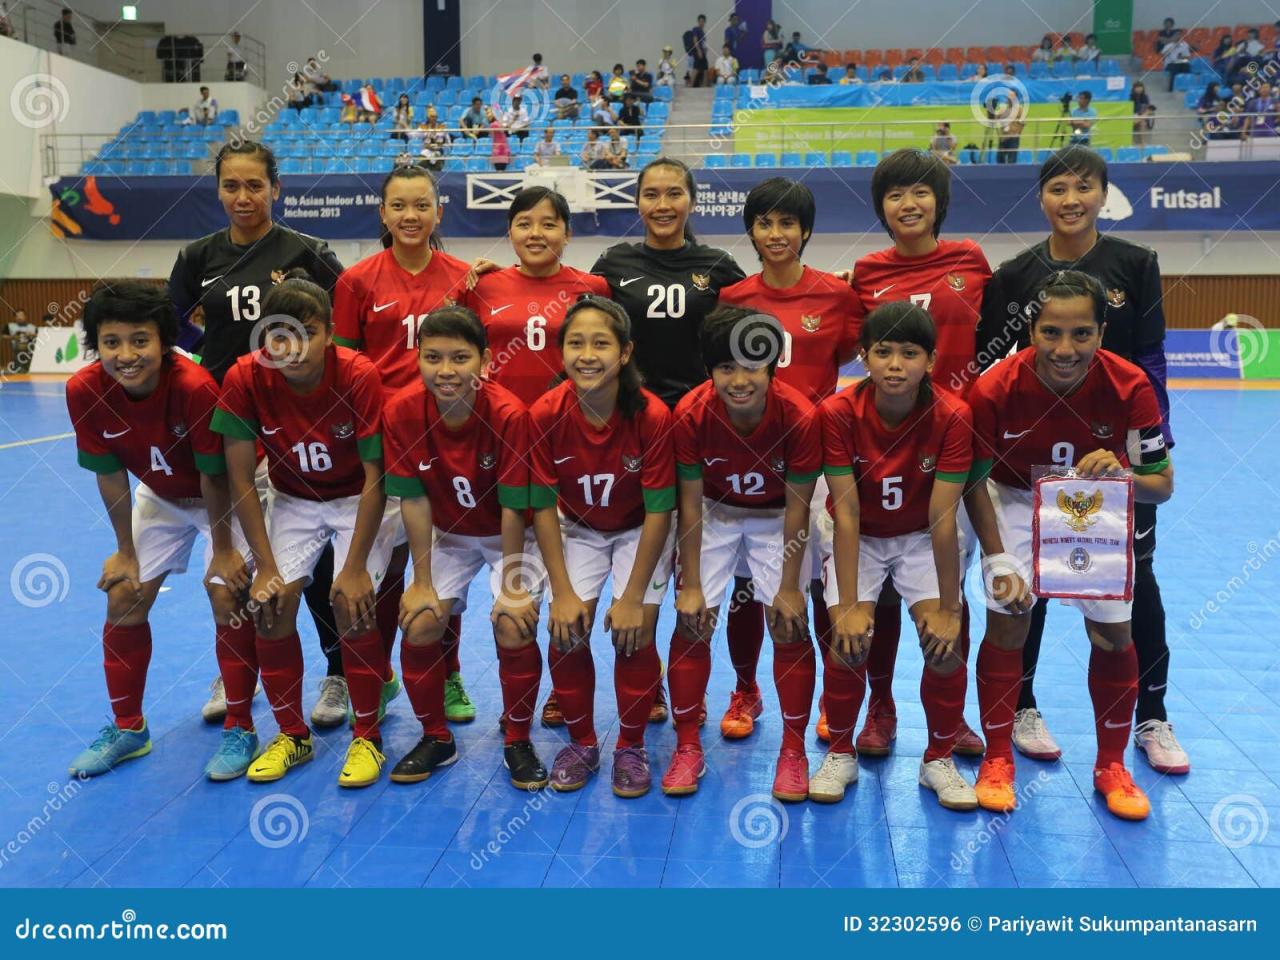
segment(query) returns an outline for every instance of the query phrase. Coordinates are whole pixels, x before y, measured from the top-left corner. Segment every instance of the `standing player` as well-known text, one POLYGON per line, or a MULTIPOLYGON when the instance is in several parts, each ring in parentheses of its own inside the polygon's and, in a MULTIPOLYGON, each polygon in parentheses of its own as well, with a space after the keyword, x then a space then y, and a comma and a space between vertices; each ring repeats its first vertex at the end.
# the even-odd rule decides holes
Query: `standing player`
POLYGON ((121 762, 150 753, 151 742, 141 706, 153 644, 147 616, 169 572, 185 572, 197 533, 205 537, 204 578, 216 626, 216 650, 228 690, 237 694, 226 718, 222 744, 205 769, 211 779, 232 779, 244 772, 257 750, 250 705, 257 676, 252 623, 233 626, 237 595, 249 584, 244 541, 232 519, 221 440, 209 428, 219 389, 210 374, 173 350, 179 324, 166 293, 152 286, 127 281, 99 287, 88 301, 84 315, 85 342, 99 359, 75 374, 67 383, 67 404, 75 432, 79 465, 93 471, 117 541, 117 550, 107 558, 97 587, 107 593, 107 618, 103 630, 104 669, 115 720, 70 764, 71 775, 101 775, 121 762), (129 473, 139 479, 135 503, 130 507, 129 473))
POLYGON ((669 684, 678 745, 661 783, 664 794, 693 794, 706 770, 697 721, 711 671, 711 643, 725 591, 736 568, 745 561, 755 593, 768 604, 768 624, 775 644, 774 673, 784 724, 772 793, 780 800, 801 801, 808 795, 808 768, 804 740, 815 686, 815 664, 801 583, 802 570, 808 566, 809 511, 814 484, 822 465, 820 425, 810 398, 775 378, 776 365, 785 352, 786 331, 776 318, 762 315, 758 307, 722 307, 713 312, 703 324, 700 351, 711 377, 683 397, 675 411, 675 445, 679 479, 677 619, 670 655, 669 684))
MULTIPOLYGON (((168 282, 169 295, 182 320, 188 321, 195 310, 203 311, 204 341, 198 345, 202 364, 219 383, 237 359, 259 345, 250 343, 255 326, 264 316, 261 303, 272 287, 292 269, 303 268, 330 296, 343 267, 323 240, 296 232, 273 221, 272 207, 282 192, 275 157, 269 148, 253 140, 225 144, 219 151, 214 163, 219 195, 229 226, 188 244, 177 257, 168 282)), ((340 648, 328 595, 333 569, 332 550, 327 548, 318 560, 314 580, 305 595, 329 668, 311 717, 316 726, 333 726, 342 722, 348 711, 340 648)), ((221 676, 212 683, 212 694, 201 712, 208 723, 222 720, 228 710, 221 676)))
MULTIPOLYGON (((813 232, 816 210, 813 194, 802 182, 772 177, 755 186, 747 195, 743 213, 744 226, 762 264, 761 272, 721 291, 721 303, 753 306, 781 321, 786 341, 777 365, 778 380, 804 393, 815 406, 836 391, 840 366, 855 357, 859 335, 855 317, 861 314, 859 302, 847 283, 835 276, 803 265, 802 254, 813 232)), ((759 603, 740 599, 751 596, 750 578, 736 577, 727 634, 730 656, 738 679, 721 724, 721 734, 730 739, 749 736, 762 707, 755 675, 763 638, 763 622, 759 603)), ((830 631, 821 579, 820 537, 810 530, 810 566, 805 575, 810 582, 816 633, 824 646, 830 631)), ((815 508, 820 510, 827 497, 826 479, 818 477, 814 495, 815 508)))
POLYGON ((524 514, 528 506, 528 413, 511 391, 480 377, 492 359, 483 327, 472 311, 455 306, 436 309, 424 318, 418 329, 420 381, 396 395, 387 407, 384 419, 388 494, 400 498, 402 516, 414 558, 413 579, 402 600, 402 672, 413 708, 423 727, 423 739, 392 769, 391 780, 417 783, 457 758, 457 746, 446 724, 446 663, 439 644, 452 611, 466 600, 467 589, 480 570, 488 565, 495 604, 491 614, 506 716, 504 760, 513 786, 528 790, 546 786, 547 772, 530 743, 529 732, 543 663, 536 640, 540 583, 531 532, 526 531, 524 514))
POLYGON ((567 380, 541 397, 531 409, 530 497, 536 536, 546 567, 550 589, 550 672, 572 741, 555 758, 550 783, 560 792, 581 789, 600 763, 593 717, 595 674, 590 638, 601 589, 612 575, 614 597, 603 622, 615 645, 614 681, 619 713, 619 733, 613 759, 612 786, 618 797, 641 797, 652 783, 643 734, 662 674, 654 642, 659 606, 669 583, 674 549, 671 514, 676 502, 671 414, 658 397, 644 389, 634 361, 628 318, 616 302, 588 296, 569 309, 559 335, 567 380))
MULTIPOLYGON (((420 382, 417 361, 417 329, 428 312, 461 299, 470 265, 444 252, 437 232, 444 211, 431 173, 418 166, 399 166, 383 179, 379 212, 383 226, 383 250, 355 264, 339 278, 334 295, 334 343, 364 351, 373 362, 382 379, 384 404, 402 389, 420 382)), ((399 691, 390 662, 409 552, 399 520, 392 516, 399 538, 377 600, 377 618, 386 653, 384 698, 389 700, 399 691)), ((450 662, 447 696, 450 720, 467 723, 475 718, 475 709, 464 689, 458 665, 457 623, 443 644, 450 662)))
MULTIPOLYGON (((865 314, 886 302, 907 300, 929 312, 936 330, 937 359, 931 378, 933 385, 964 397, 976 375, 974 333, 980 314, 984 288, 991 271, 979 246, 970 239, 956 241, 939 239, 949 206, 951 173, 944 162, 927 152, 902 148, 883 158, 874 170, 871 187, 873 204, 879 219, 894 241, 892 246, 855 262, 853 285, 865 314)), ((896 709, 891 688, 901 628, 901 601, 888 586, 875 614, 875 633, 867 663, 870 698, 865 723, 857 738, 857 752, 870 756, 887 756, 896 735, 896 709)), ((982 741, 962 720, 953 751, 966 756, 980 756, 983 751, 982 741)), ((962 615, 961 652, 966 659, 969 642, 967 605, 962 615)))
POLYGON ((282 280, 263 300, 265 315, 271 318, 263 350, 239 359, 226 377, 212 426, 224 435, 232 498, 257 568, 250 588, 257 624, 256 647, 263 683, 281 731, 247 770, 250 781, 274 781, 313 757, 312 737, 301 712, 302 658, 295 618, 303 589, 325 543, 333 541, 337 572, 331 590, 355 719, 355 733, 338 782, 343 787, 365 787, 377 781, 384 760, 379 733, 385 657, 374 614, 375 593, 386 569, 396 531, 384 515, 385 499, 382 490, 381 387, 377 371, 365 356, 332 344, 331 308, 324 290, 303 278, 282 280), (257 441, 265 447, 270 483, 265 514, 254 485, 257 441))
POLYGON ((971 811, 978 805, 974 790, 960 775, 950 754, 963 720, 966 680, 965 660, 960 647, 962 572, 956 513, 972 462, 972 422, 968 406, 953 394, 932 389, 931 372, 936 362, 935 325, 927 312, 917 305, 897 300, 875 309, 867 318, 860 334, 869 377, 823 402, 823 438, 834 530, 825 565, 827 596, 832 608, 833 641, 826 651, 824 691, 832 739, 830 752, 808 786, 810 799, 835 803, 859 776, 852 735, 865 689, 866 657, 879 597, 887 580, 906 602, 920 637, 925 663, 919 687, 930 738, 918 771, 919 784, 935 792, 942 807, 971 811))
MULTIPOLYGON (((1028 342, 1027 323, 1036 308, 1032 294, 1046 278, 1063 269, 1080 270, 1101 282, 1107 297, 1105 349, 1132 361, 1146 373, 1160 406, 1166 445, 1174 446, 1169 423, 1161 281, 1156 251, 1117 237, 1100 235, 1096 224, 1108 191, 1107 165, 1100 155, 1085 146, 1069 146, 1048 157, 1039 174, 1040 201, 1051 228, 1051 235, 998 268, 985 295, 979 334, 979 358, 988 366, 1016 344, 1024 348, 1028 342)), ((1135 505, 1135 566, 1133 634, 1141 680, 1136 712, 1135 743, 1158 773, 1185 774, 1191 769, 1188 756, 1176 739, 1164 705, 1169 656, 1162 599, 1154 571, 1157 508, 1153 502, 1141 502, 1135 505)), ((1024 652, 1024 681, 1015 722, 1014 743, 1023 754, 1040 759, 1057 759, 1061 752, 1039 713, 1032 687, 1043 633, 1046 603, 1036 605, 1024 652)))
MULTIPOLYGON (((988 748, 975 787, 982 807, 1007 813, 1016 807, 1011 729, 1022 679, 1022 652, 1035 600, 1026 581, 1032 566, 1032 470, 1038 465, 1059 464, 1085 477, 1112 476, 1132 466, 1135 501, 1164 503, 1173 492, 1173 470, 1162 433, 1162 418, 1156 397, 1143 370, 1101 347, 1107 301, 1102 286, 1086 273, 1067 271, 1050 276, 1033 294, 1040 308, 1031 318, 1031 346, 1002 361, 978 381, 970 395, 976 438, 975 462, 965 500, 983 551, 984 568, 994 574, 986 628, 977 663, 979 706, 988 748)), ((1113 814, 1124 819, 1144 819, 1150 804, 1122 763, 1138 691, 1138 665, 1130 630, 1132 602, 1116 600, 1069 600, 1065 603, 1081 610, 1092 646, 1088 674, 1098 744, 1093 783, 1113 814)))

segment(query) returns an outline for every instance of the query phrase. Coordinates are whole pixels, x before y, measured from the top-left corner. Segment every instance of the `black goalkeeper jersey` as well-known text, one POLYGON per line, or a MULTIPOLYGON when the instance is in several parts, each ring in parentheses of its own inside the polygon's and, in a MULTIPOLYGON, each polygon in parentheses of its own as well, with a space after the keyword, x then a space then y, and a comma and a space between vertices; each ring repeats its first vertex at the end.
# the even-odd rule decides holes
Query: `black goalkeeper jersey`
POLYGON ((289 270, 300 267, 331 295, 343 267, 324 241, 275 224, 269 232, 252 244, 242 246, 231 242, 229 227, 195 241, 180 251, 169 280, 169 294, 180 316, 186 319, 197 305, 203 306, 205 336, 201 352, 202 363, 219 382, 238 357, 251 350, 250 335, 256 322, 262 318, 261 303, 272 285, 280 281, 289 270))
POLYGON ((659 250, 639 242, 618 244, 609 248, 594 264, 592 272, 608 280, 612 298, 625 309, 631 321, 635 352, 634 356, 648 388, 672 408, 687 391, 708 378, 700 353, 700 334, 703 321, 716 305, 720 290, 746 277, 729 252, 693 242, 674 250, 659 250))

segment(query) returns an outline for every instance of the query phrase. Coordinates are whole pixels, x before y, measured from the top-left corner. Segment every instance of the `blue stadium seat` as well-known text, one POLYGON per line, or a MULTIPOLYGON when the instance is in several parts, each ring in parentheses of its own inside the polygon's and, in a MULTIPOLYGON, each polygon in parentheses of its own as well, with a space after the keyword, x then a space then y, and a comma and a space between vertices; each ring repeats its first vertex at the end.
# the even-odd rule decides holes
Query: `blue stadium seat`
POLYGON ((447 152, 451 157, 464 158, 471 156, 475 145, 473 140, 469 137, 462 137, 453 140, 447 152))
POLYGON ((938 81, 957 81, 959 76, 958 68, 954 63, 942 63, 938 69, 938 81))
POLYGON ((1113 161, 1114 157, 1112 148, 1108 147, 1096 147, 1095 150, 1107 163, 1111 163, 1113 161))
POLYGON ((711 154, 704 157, 704 167, 708 169, 723 169, 728 167, 728 159, 725 155, 717 154, 711 154))
POLYGON ((780 158, 780 166, 790 168, 804 166, 802 155, 796 152, 783 152, 780 158))
POLYGON ((1119 76, 1123 74, 1123 69, 1121 64, 1118 60, 1110 58, 1099 60, 1099 69, 1100 75, 1105 77, 1112 76, 1119 76))
POLYGON ((1142 158, 1140 150, 1136 147, 1119 147, 1116 152, 1116 162, 1121 163, 1127 163, 1140 162, 1142 158))
POLYGON ((381 155, 385 158, 389 157, 394 158, 409 148, 406 142, 398 139, 390 139, 383 143, 381 151, 381 155))
POLYGON ((757 84, 760 80, 760 70, 755 68, 749 68, 740 71, 739 77, 742 83, 757 84))
POLYGON ((1052 152, 1051 150, 1042 148, 1036 151, 1036 163, 1042 163, 1048 159, 1052 152))
POLYGON ((438 75, 432 75, 426 78, 425 87, 426 91, 433 92, 443 90, 445 86, 445 77, 438 75))
POLYGON ((488 157, 478 156, 474 156, 465 162, 465 167, 468 172, 485 172, 489 170, 490 166, 488 157))
POLYGON ((1074 64, 1066 61, 1059 61, 1052 64, 1051 74, 1054 79, 1068 79, 1074 77, 1075 73, 1074 64))
POLYGON ((143 176, 148 174, 148 165, 149 161, 135 160, 130 160, 125 166, 125 174, 129 176, 143 176))
POLYGON ((458 76, 451 76, 447 78, 445 86, 446 90, 451 90, 455 91, 464 89, 466 85, 462 77, 458 76))
POLYGON ((183 159, 178 159, 170 162, 170 175, 183 176, 188 176, 192 174, 194 169, 193 165, 189 160, 183 159))
POLYGON ((1050 68, 1048 64, 1038 61, 1034 61, 1030 63, 1029 72, 1030 79, 1044 79, 1050 76, 1050 68))
POLYGON ((461 172, 465 171, 466 160, 450 158, 445 161, 443 168, 443 172, 461 172))
POLYGON ((1164 144, 1157 144, 1153 145, 1146 145, 1141 148, 1141 155, 1144 160, 1150 157, 1165 155, 1171 152, 1170 148, 1164 144))
POLYGON ((1196 90, 1204 91, 1206 83, 1204 77, 1191 73, 1182 73, 1174 77, 1174 92, 1182 92, 1196 90))
POLYGON ((484 75, 472 75, 466 78, 466 86, 472 89, 483 88, 492 85, 491 79, 484 75))
POLYGON ((661 152, 661 143, 658 139, 650 137, 646 137, 641 140, 638 150, 638 154, 643 157, 656 156, 661 152))
POLYGON ((850 167, 854 166, 853 156, 851 152, 845 151, 833 151, 829 160, 832 167, 850 167))
POLYGON ((1019 164, 1031 164, 1034 162, 1033 153, 1030 149, 1025 150, 1020 150, 1017 152, 1016 161, 1019 164))
POLYGON ((959 78, 963 80, 967 80, 977 74, 977 64, 965 62, 960 68, 959 73, 959 78))
POLYGON ((763 167, 775 167, 778 165, 777 158, 773 153, 756 153, 754 157, 753 165, 758 168, 763 167))
POLYGON ((1188 110, 1194 110, 1198 105, 1200 99, 1204 91, 1190 90, 1185 93, 1184 98, 1184 107, 1188 110))
POLYGON ((671 87, 666 86, 656 87, 653 93, 655 101, 670 102, 673 95, 673 91, 671 87))
POLYGON ((370 138, 361 141, 356 151, 356 157, 379 157, 382 153, 382 146, 380 141, 370 138))
POLYGON ((354 169, 356 173, 373 173, 380 169, 382 165, 377 159, 366 156, 361 156, 356 158, 354 169))
POLYGON ((976 161, 976 155, 977 151, 970 149, 962 149, 958 151, 958 160, 961 165, 973 165, 976 161))
POLYGON ((876 151, 858 151, 855 158, 856 166, 861 167, 866 167, 875 166, 879 159, 876 151))
POLYGON ((217 119, 219 124, 224 126, 240 124, 238 110, 234 109, 225 109, 220 111, 217 119))
POLYGON ((153 126, 159 123, 157 111, 145 110, 139 112, 136 118, 136 123, 145 126, 153 126))
POLYGON ((507 172, 524 172, 533 162, 533 158, 529 156, 519 156, 513 158, 507 172))
POLYGON ((735 153, 730 156, 729 163, 730 167, 735 168, 747 168, 751 166, 751 155, 744 153, 735 153))
POLYGON ((827 166, 827 157, 825 153, 821 152, 807 152, 804 157, 804 165, 810 167, 823 167, 827 166))
POLYGON ((279 169, 281 174, 288 175, 298 175, 307 173, 309 168, 309 162, 299 158, 290 157, 281 160, 279 169))

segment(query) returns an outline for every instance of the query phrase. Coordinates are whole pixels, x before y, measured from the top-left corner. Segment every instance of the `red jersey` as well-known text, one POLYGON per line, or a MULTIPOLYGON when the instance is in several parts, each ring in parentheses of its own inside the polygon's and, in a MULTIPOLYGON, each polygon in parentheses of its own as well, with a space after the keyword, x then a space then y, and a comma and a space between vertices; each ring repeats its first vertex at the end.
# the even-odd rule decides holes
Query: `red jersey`
POLYGON ((603 278, 564 265, 554 276, 538 278, 523 275, 517 267, 513 266, 483 275, 474 289, 465 294, 461 302, 475 312, 485 326, 494 359, 487 376, 511 391, 526 405, 530 405, 547 390, 551 380, 563 367, 558 335, 565 315, 581 294, 589 293, 608 298, 610 293, 609 283, 603 278))
POLYGON ((386 400, 396 391, 420 379, 417 361, 417 331, 425 315, 434 309, 461 300, 470 264, 440 251, 435 251, 427 268, 415 275, 401 267, 389 248, 360 261, 339 276, 334 292, 333 310, 334 340, 341 346, 363 349, 373 361, 386 388, 386 400))
MULTIPOLYGON (((944 391, 936 391, 927 405, 914 411, 893 430, 885 426, 875 406, 875 387, 865 380, 867 387, 845 389, 823 403, 821 411, 825 472, 836 475, 853 473, 857 483, 861 535, 886 538, 926 530, 929 526, 929 504, 935 478, 958 483, 967 481, 973 458, 972 414, 967 403, 944 391)), ((834 515, 832 499, 828 495, 827 508, 834 515)))
POLYGON ((978 379, 969 399, 973 410, 977 460, 992 461, 990 476, 1002 484, 1030 490, 1033 466, 1073 466, 1086 454, 1098 449, 1110 450, 1123 465, 1132 465, 1136 472, 1158 472, 1168 458, 1160 429, 1161 415, 1148 376, 1135 365, 1106 350, 1098 350, 1083 383, 1067 397, 1046 388, 1036 373, 1034 348, 1028 347, 998 363, 978 379))
POLYGON ((66 400, 76 437, 78 464, 100 475, 126 470, 162 498, 172 500, 202 497, 199 474, 214 475, 226 473, 221 438, 210 430, 210 423, 218 398, 218 385, 209 372, 185 357, 172 352, 163 360, 156 388, 146 397, 135 399, 95 361, 77 372, 67 383, 66 400))
POLYGON ((384 410, 386 490, 390 496, 429 498, 434 526, 444 532, 477 537, 500 536, 502 507, 524 511, 528 506, 528 461, 529 431, 527 410, 511 392, 494 383, 482 382, 477 392, 472 416, 456 430, 445 425, 435 398, 421 382, 399 392, 384 410))
POLYGON ((382 456, 381 422, 382 384, 370 358, 341 346, 326 349, 324 374, 318 386, 304 396, 295 392, 281 372, 264 362, 262 350, 240 357, 224 378, 221 395, 212 422, 212 430, 237 439, 260 440, 267 457, 270 483, 279 491, 298 498, 325 501, 359 495, 364 488, 364 461, 379 461, 382 456))
POLYGON ((804 393, 814 405, 836 392, 841 357, 851 358, 856 350, 863 312, 856 295, 849 285, 833 275, 805 266, 799 282, 792 287, 780 289, 766 286, 762 274, 755 274, 720 291, 721 302, 739 306, 754 307, 779 319, 786 333, 786 343, 776 371, 776 378, 804 393))
POLYGON ((803 484, 815 480, 822 468, 821 426, 814 408, 805 395, 775 378, 770 385, 762 420, 749 435, 741 435, 729 420, 728 411, 710 379, 683 396, 675 411, 675 451, 678 476, 682 479, 702 479, 705 498, 739 507, 774 509, 785 506, 785 483, 803 484))
POLYGON ((984 254, 974 240, 958 240, 939 240, 936 251, 923 257, 902 257, 893 246, 862 258, 855 263, 853 288, 860 302, 859 320, 884 303, 907 299, 926 309, 933 318, 937 332, 937 362, 931 376, 933 384, 965 397, 978 374, 975 340, 985 287, 992 274, 984 254))
POLYGON ((557 505, 567 518, 601 532, 631 529, 641 525, 646 512, 665 512, 675 509, 675 476, 671 413, 657 396, 642 389, 645 406, 630 419, 617 412, 602 428, 589 423, 580 408, 574 383, 567 380, 539 398, 530 411, 531 430, 530 477, 531 507, 538 509, 557 505))

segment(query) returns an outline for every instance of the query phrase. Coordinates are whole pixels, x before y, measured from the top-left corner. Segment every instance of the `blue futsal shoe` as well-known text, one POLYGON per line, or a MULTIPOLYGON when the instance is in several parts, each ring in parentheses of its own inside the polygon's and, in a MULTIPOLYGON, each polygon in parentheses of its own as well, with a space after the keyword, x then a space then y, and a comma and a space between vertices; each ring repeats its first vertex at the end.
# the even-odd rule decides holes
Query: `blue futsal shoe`
POLYGON ((235 779, 245 774, 258 753, 259 742, 256 733, 239 727, 223 730, 221 743, 218 750, 205 766, 204 773, 207 778, 213 781, 225 781, 235 779))
POLYGON ((122 730, 113 723, 104 726, 95 741, 74 759, 69 769, 70 775, 82 777, 98 776, 104 774, 123 761, 143 756, 153 749, 145 720, 140 730, 122 730))

